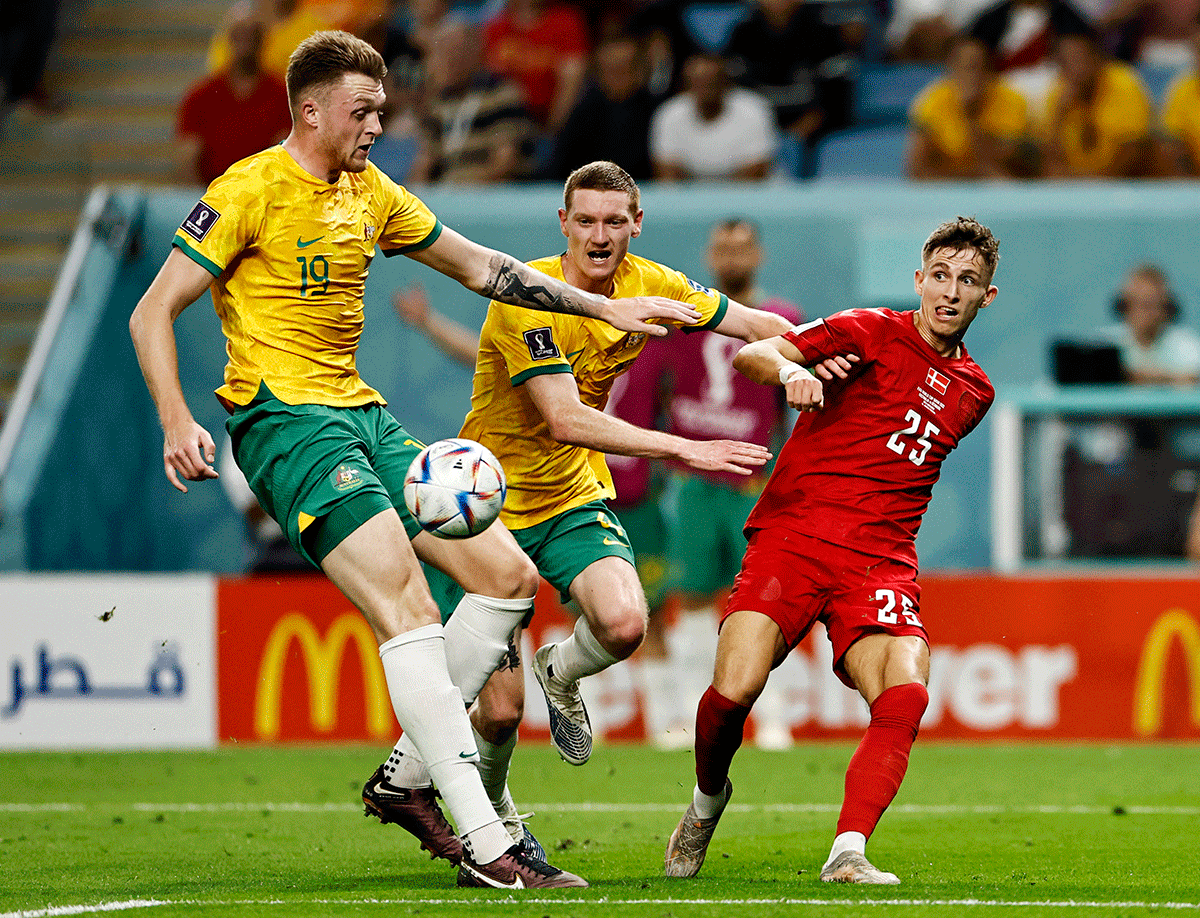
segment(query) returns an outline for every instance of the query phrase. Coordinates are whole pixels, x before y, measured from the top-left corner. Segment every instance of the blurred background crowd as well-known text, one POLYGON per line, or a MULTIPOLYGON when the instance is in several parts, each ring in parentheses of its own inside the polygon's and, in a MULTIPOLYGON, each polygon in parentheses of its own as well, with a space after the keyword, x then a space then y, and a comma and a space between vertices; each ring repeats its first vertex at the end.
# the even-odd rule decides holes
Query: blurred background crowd
MULTIPOLYGON (((165 179, 205 184, 239 158, 285 136, 289 123, 283 80, 289 52, 301 38, 320 28, 347 28, 377 46, 390 67, 385 131, 372 156, 398 182, 464 184, 556 180, 590 159, 612 158, 641 180, 806 180, 820 175, 880 173, 918 179, 1191 176, 1200 170, 1200 85, 1193 54, 1200 37, 1200 0, 619 0, 254 0, 237 0, 221 17, 202 58, 175 101, 173 173, 165 179)), ((21 133, 12 123, 63 114, 70 97, 59 90, 52 56, 62 0, 6 12, 2 26, 6 134, 21 133)))

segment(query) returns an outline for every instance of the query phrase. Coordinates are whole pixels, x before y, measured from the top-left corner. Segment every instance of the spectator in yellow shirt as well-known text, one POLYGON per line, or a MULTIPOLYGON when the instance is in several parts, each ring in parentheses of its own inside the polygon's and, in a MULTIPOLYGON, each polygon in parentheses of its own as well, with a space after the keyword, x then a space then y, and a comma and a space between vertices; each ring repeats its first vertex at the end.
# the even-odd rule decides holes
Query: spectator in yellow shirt
POLYGON ((1143 176, 1153 172, 1153 148, 1151 136, 1153 105, 1151 98, 1135 69, 1106 55, 1092 34, 1069 34, 1058 38, 1056 53, 1059 72, 1048 94, 1041 139, 1046 175, 1053 177, 1095 177, 1114 178, 1143 176))
MULTIPOLYGON (((1168 176, 1200 176, 1200 15, 1193 25, 1191 40, 1197 64, 1177 77, 1169 89, 1161 112, 1161 146, 1163 170, 1168 176)), ((1200 529, 1197 538, 1200 546, 1200 529)))
MULTIPOLYGON (((263 71, 285 81, 288 62, 292 53, 301 42, 315 32, 333 28, 334 24, 295 0, 259 0, 266 27, 260 59, 263 71)), ((208 70, 214 73, 228 68, 232 55, 229 30, 223 29, 214 36, 208 51, 208 70)))
POLYGON ((1029 117, 1024 97, 995 72, 990 51, 980 40, 960 35, 952 48, 945 77, 932 83, 920 94, 911 107, 906 169, 908 176, 915 179, 965 178, 999 178, 1028 175, 1030 170, 1029 117))

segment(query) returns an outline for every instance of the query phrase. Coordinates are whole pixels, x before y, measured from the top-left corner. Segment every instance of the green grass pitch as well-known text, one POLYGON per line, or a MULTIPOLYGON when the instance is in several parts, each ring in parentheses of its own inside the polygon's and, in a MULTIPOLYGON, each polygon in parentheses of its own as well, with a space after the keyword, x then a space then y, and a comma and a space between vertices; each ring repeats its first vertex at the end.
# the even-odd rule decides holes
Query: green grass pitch
POLYGON ((843 743, 804 744, 785 754, 743 749, 733 765, 735 793, 698 879, 670 881, 662 876, 663 847, 691 793, 692 755, 619 745, 598 746, 589 765, 572 769, 547 746, 523 745, 518 751, 511 783, 519 806, 537 810, 530 824, 557 864, 589 878, 590 890, 514 894, 458 890, 449 864, 431 861, 403 831, 363 818, 358 790, 386 750, 372 747, 226 748, 212 753, 0 753, 0 916, 118 914, 133 918, 363 915, 522 916, 561 918, 834 916, 838 918, 912 916, 1128 916, 1200 913, 1200 747, 1193 745, 1071 745, 917 744, 905 785, 867 848, 874 863, 901 876, 901 887, 859 888, 819 883, 818 873, 832 837, 844 768, 853 747, 843 743))

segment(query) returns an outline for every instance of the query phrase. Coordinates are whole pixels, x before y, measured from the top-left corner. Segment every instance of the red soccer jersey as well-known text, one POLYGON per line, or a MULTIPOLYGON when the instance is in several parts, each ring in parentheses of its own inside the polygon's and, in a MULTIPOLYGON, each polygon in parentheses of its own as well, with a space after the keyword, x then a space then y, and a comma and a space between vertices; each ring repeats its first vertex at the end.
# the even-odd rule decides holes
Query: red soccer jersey
POLYGON ((795 530, 838 545, 917 566, 915 539, 945 456, 979 423, 994 399, 994 389, 983 371, 962 348, 960 357, 942 357, 920 335, 914 324, 914 312, 885 309, 854 309, 794 329, 783 336, 801 351, 805 366, 838 354, 854 353, 860 357, 850 380, 839 385, 826 384, 824 411, 801 414, 762 495, 747 521, 746 532, 773 527, 795 530))

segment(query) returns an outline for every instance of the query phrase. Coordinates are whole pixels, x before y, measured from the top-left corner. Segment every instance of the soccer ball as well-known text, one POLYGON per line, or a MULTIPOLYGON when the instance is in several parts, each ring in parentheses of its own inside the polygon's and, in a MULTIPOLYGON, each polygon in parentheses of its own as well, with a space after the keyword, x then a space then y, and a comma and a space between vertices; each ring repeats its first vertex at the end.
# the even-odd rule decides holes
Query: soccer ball
POLYGON ((470 439, 449 438, 432 443, 420 452, 410 465, 405 479, 404 494, 407 507, 422 528, 441 538, 467 538, 483 532, 498 517, 506 495, 505 475, 499 461, 486 447, 470 439))

